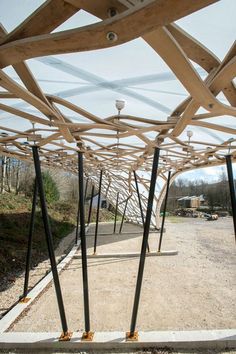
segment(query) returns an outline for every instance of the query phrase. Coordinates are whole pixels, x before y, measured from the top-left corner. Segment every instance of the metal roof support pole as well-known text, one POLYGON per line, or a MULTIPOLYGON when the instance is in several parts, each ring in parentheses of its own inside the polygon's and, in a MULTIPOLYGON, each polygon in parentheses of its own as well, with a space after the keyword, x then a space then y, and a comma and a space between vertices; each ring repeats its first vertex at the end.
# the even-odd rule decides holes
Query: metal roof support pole
POLYGON ((116 226, 117 220, 118 206, 119 197, 119 193, 118 191, 116 201, 115 216, 114 220, 113 233, 116 233, 116 226))
POLYGON ((80 211, 79 198, 78 196, 78 200, 77 215, 76 230, 75 244, 79 243, 78 242, 79 236, 79 227, 80 211))
POLYGON ((160 149, 157 147, 155 147, 154 152, 153 162, 152 169, 150 186, 148 199, 146 215, 146 219, 144 227, 142 244, 139 265, 138 274, 137 278, 135 294, 132 314, 130 330, 127 334, 126 338, 129 340, 134 341, 138 340, 138 333, 139 332, 135 331, 136 327, 136 323, 140 298, 142 283, 144 268, 146 255, 146 251, 149 234, 153 204, 157 176, 157 172, 159 160, 160 149))
MULTIPOLYGON (((88 188, 89 177, 88 179, 87 177, 85 186, 84 199, 84 203, 86 203, 86 200, 88 188)), ((85 210, 86 212, 86 209, 85 210)))
POLYGON ((83 182, 84 184, 83 161, 83 152, 78 150, 78 166, 79 188, 79 195, 80 217, 80 233, 81 243, 82 265, 83 286, 84 308, 85 330, 82 337, 83 340, 92 340, 94 334, 90 330, 90 322, 89 299, 88 281, 87 264, 87 250, 86 245, 85 224, 84 201, 84 189, 83 182))
POLYGON ((228 177, 229 187, 230 191, 231 203, 233 220, 234 226, 235 240, 236 242, 236 197, 234 181, 232 165, 231 155, 227 155, 226 158, 226 162, 228 177))
POLYGON ((91 220, 92 206, 94 195, 94 184, 92 187, 90 202, 88 217, 87 225, 89 225, 91 220))
POLYGON ((31 259, 32 247, 32 242, 34 229, 35 219, 36 206, 37 200, 38 188, 36 180, 36 178, 34 182, 33 196, 31 214, 29 231, 27 248, 26 263, 25 277, 24 282, 24 286, 23 295, 20 301, 26 303, 29 299, 28 297, 27 299, 28 290, 29 276, 31 259))
POLYGON ((119 231, 119 234, 121 234, 124 222, 125 215, 129 199, 129 197, 128 197, 125 203, 124 211, 123 212, 122 219, 119 231))
POLYGON ((102 180, 103 172, 101 169, 100 174, 99 184, 98 199, 97 207, 96 220, 95 232, 94 245, 94 254, 96 254, 97 242, 98 228, 99 218, 100 206, 101 194, 101 190, 102 180))
MULTIPOLYGON (((133 171, 135 183, 138 199, 140 211, 143 225, 143 229, 144 228, 145 222, 143 211, 142 204, 140 196, 139 188, 137 178, 136 173, 137 172, 133 171)), ((150 249, 148 241, 147 244, 147 251, 150 252, 150 249)))
POLYGON ((166 212, 168 197, 169 190, 170 184, 171 172, 169 169, 167 182, 166 189, 166 193, 165 197, 163 213, 162 220, 161 228, 160 233, 159 243, 158 248, 158 252, 161 252, 161 248, 163 235, 164 229, 165 220, 166 212))
POLYGON ((40 200, 41 205, 42 217, 45 231, 48 250, 51 266, 53 278, 56 294, 58 305, 63 332, 59 340, 70 340, 72 333, 68 332, 68 328, 66 318, 64 306, 62 295, 59 278, 57 268, 54 250, 51 229, 49 219, 43 182, 39 157, 38 146, 34 145, 32 148, 34 163, 36 178, 40 200))

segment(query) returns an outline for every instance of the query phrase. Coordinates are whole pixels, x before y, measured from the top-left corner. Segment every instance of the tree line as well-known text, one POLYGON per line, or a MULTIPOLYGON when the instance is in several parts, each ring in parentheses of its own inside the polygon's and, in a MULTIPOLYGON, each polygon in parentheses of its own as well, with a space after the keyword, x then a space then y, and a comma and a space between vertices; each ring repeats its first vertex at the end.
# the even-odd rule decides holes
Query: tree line
POLYGON ((183 178, 179 178, 171 185, 169 194, 168 203, 168 210, 173 211, 178 208, 178 199, 182 197, 189 196, 198 196, 203 195, 210 210, 220 209, 222 210, 231 212, 231 205, 229 188, 227 175, 222 168, 218 181, 213 183, 207 181, 203 179, 191 181, 183 178))

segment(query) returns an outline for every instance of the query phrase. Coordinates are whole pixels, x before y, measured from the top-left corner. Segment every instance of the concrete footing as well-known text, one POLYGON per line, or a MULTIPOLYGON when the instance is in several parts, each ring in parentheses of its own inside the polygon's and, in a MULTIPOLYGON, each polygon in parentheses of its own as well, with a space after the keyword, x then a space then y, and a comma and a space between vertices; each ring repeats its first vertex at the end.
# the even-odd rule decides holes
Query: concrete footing
POLYGON ((95 332, 94 337, 92 342, 81 341, 82 332, 74 332, 70 341, 67 342, 59 341, 60 333, 27 333, 11 332, 0 334, 0 348, 5 349, 15 349, 34 350, 36 349, 46 351, 52 349, 63 349, 70 350, 74 349, 83 350, 93 350, 118 349, 122 350, 133 349, 142 349, 154 347, 156 348, 191 349, 229 349, 236 348, 236 329, 229 329, 227 330, 213 330, 191 331, 163 331, 139 332, 139 340, 136 342, 128 342, 126 341, 124 332, 95 332))
MULTIPOLYGON (((87 258, 125 258, 140 257, 140 253, 138 252, 133 252, 129 253, 103 253, 99 254, 99 253, 87 255, 87 258)), ((177 250, 169 250, 171 251, 152 252, 148 252, 146 253, 146 257, 161 256, 171 256, 179 254, 177 250)), ((79 259, 81 259, 81 255, 75 255, 74 258, 79 259)))

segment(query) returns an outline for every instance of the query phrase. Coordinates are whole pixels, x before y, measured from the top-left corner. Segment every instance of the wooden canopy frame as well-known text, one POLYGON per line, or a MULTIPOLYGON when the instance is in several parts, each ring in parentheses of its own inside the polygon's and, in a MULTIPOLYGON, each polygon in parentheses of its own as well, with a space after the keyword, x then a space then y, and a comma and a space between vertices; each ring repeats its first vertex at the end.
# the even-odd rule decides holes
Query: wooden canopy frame
MULTIPOLYGON (((214 118, 225 115, 236 117, 236 89, 233 82, 236 72, 236 41, 221 61, 206 47, 179 27, 173 22, 218 1, 216 0, 143 0, 48 0, 11 32, 7 33, 3 26, 0 27, 0 86, 4 89, 0 93, 0 99, 8 100, 9 104, 0 103, 0 110, 41 126, 25 131, 0 126, 0 153, 23 160, 32 161, 31 147, 22 143, 23 141, 34 142, 40 147, 41 160, 44 165, 57 167, 76 172, 78 143, 84 153, 86 174, 97 187, 100 169, 104 171, 102 191, 112 203, 118 190, 122 193, 124 200, 131 195, 126 215, 130 220, 141 223, 141 219, 133 176, 133 170, 138 171, 137 177, 144 190, 150 189, 148 175, 151 169, 153 149, 156 145, 161 148, 161 152, 158 175, 165 183, 159 198, 155 197, 156 207, 156 218, 153 222, 157 225, 160 206, 164 195, 167 172, 172 169, 172 181, 181 172, 203 167, 221 165, 225 160, 225 155, 230 148, 232 160, 236 160, 236 129, 215 123, 214 118), (44 93, 24 60, 36 57, 93 50, 110 47, 125 43, 141 36, 166 63, 189 93, 189 97, 179 104, 166 120, 148 119, 143 117, 122 115, 101 118, 62 98, 44 93), (210 143, 204 140, 190 141, 180 139, 181 132, 191 126, 229 134, 233 137, 221 143, 210 143), (51 32, 80 10, 84 10, 100 18, 100 22, 90 25, 60 32, 51 32), (16 98, 33 106, 40 112, 39 116, 25 112, 11 105, 11 101, 16 98), (66 108, 87 119, 87 123, 72 122, 59 107, 66 108), (2 70, 9 65, 13 67, 25 86, 20 85, 2 70), (140 147, 122 142, 123 138, 133 137, 139 138, 140 147), (205 80, 201 78, 191 61, 205 70, 208 74, 205 80), (228 103, 223 103, 216 97, 222 92, 228 103), (111 144, 99 142, 97 138, 111 139, 111 144), (155 140, 146 135, 151 132, 155 133, 155 140), (205 113, 198 113, 199 108, 205 108, 205 113)), ((147 201, 143 194, 144 207, 147 201)))

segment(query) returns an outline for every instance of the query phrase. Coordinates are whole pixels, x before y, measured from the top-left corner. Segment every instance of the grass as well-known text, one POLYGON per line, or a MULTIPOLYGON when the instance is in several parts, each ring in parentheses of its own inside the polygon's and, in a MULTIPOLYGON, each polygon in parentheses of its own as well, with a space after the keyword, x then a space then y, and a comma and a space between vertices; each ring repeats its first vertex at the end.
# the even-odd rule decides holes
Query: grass
MULTIPOLYGON (((30 223, 31 209, 31 199, 22 195, 4 194, 0 196, 0 240, 1 244, 0 251, 0 277, 6 280, 0 284, 0 291, 7 285, 9 279, 13 279, 25 269, 25 261, 27 249, 28 233, 30 223)), ((61 240, 70 233, 72 232, 76 225, 77 213, 77 204, 63 201, 59 201, 47 206, 48 210, 53 239, 54 248, 56 248, 61 240)), ((40 208, 37 204, 33 237, 32 258, 32 267, 35 267, 40 262, 48 258, 48 254, 46 241, 40 208)), ((100 209, 100 221, 109 221, 113 219, 113 214, 104 209, 100 209)), ((93 208, 91 222, 95 221, 96 217, 96 210, 93 208)))
POLYGON ((167 216, 166 219, 167 220, 171 222, 172 223, 182 223, 184 222, 184 218, 177 216, 167 216))

